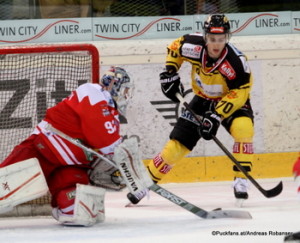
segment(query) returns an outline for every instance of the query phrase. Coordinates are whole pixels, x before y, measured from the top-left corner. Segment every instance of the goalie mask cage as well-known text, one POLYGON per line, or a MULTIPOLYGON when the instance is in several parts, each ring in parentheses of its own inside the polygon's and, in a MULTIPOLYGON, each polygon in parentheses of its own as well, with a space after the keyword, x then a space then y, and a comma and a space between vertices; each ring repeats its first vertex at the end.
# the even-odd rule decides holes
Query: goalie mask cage
MULTIPOLYGON (((48 108, 53 106, 67 96, 81 84, 88 82, 99 83, 99 54, 97 48, 90 44, 59 44, 57 45, 13 46, 0 48, 0 133, 1 137, 0 144, 0 163, 4 160, 14 147, 30 135, 36 125, 43 119, 45 112, 48 108)), ((43 207, 49 208, 50 199, 50 195, 38 199, 19 206, 12 212, 7 214, 29 215, 45 214, 43 207)))

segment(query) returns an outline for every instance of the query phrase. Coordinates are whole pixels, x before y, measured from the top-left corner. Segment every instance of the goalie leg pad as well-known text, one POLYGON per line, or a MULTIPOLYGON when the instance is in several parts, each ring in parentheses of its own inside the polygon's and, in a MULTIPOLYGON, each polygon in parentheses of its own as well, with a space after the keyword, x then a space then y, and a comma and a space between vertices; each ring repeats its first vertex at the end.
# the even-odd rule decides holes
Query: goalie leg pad
POLYGON ((52 214, 54 218, 64 225, 85 226, 91 226, 97 223, 103 222, 105 218, 104 201, 105 189, 88 185, 76 184, 75 199, 73 214, 64 213, 62 209, 56 208, 53 209, 52 214))
POLYGON ((13 209, 13 207, 20 204, 40 197, 46 194, 48 190, 48 187, 42 170, 37 159, 36 158, 32 158, 1 168, 0 169, 0 213, 4 213, 9 211, 13 209))

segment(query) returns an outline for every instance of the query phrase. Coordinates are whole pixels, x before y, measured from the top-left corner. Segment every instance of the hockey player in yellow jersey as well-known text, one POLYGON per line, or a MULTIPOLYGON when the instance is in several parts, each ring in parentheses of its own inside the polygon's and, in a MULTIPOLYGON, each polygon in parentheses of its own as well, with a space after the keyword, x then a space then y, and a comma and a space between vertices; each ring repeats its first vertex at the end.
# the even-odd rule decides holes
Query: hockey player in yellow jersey
MULTIPOLYGON (((149 163, 148 170, 154 182, 158 182, 185 156, 190 153, 201 138, 208 140, 212 139, 212 135, 216 135, 218 129, 221 123, 234 139, 233 154, 240 164, 249 172, 251 171, 253 156, 253 137, 254 133, 253 118, 253 113, 250 102, 250 94, 252 83, 252 77, 247 59, 244 54, 231 44, 229 42, 231 35, 229 21, 225 15, 219 14, 209 15, 205 22, 203 34, 191 34, 185 35, 175 40, 168 46, 165 71, 160 74, 161 90, 167 97, 175 102, 179 102, 175 93, 185 94, 178 72, 183 62, 188 62, 192 65, 191 78, 191 84, 194 96, 189 105, 194 112, 202 117, 202 125, 200 125, 189 111, 184 110, 170 134, 170 139, 159 154, 149 163)), ((248 182, 243 173, 239 171, 237 167, 233 165, 234 189, 234 194, 237 199, 248 199, 248 182)), ((135 200, 130 200, 136 203, 141 199, 143 195, 136 195, 135 200)))

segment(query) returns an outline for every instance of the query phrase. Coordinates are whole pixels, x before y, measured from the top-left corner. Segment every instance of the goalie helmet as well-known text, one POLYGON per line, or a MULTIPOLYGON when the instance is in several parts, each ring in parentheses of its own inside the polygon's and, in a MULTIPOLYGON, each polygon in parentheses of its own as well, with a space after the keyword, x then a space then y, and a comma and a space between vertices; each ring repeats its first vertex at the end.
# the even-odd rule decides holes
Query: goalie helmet
POLYGON ((215 14, 208 16, 208 17, 206 21, 205 21, 203 29, 205 34, 230 34, 230 26, 228 18, 223 14, 215 14))
POLYGON ((112 66, 109 70, 105 72, 100 81, 100 84, 108 91, 109 91, 112 97, 116 103, 117 104, 117 108, 120 114, 124 116, 126 116, 126 109, 129 101, 132 97, 133 91, 133 83, 125 69, 118 67, 112 66))

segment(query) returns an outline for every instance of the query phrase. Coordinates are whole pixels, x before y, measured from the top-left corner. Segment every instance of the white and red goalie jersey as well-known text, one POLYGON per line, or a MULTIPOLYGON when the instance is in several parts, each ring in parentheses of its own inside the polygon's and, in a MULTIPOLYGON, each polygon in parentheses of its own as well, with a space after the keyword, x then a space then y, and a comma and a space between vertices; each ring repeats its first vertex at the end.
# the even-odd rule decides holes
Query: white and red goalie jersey
POLYGON ((80 86, 69 96, 55 106, 47 110, 44 120, 39 123, 33 133, 40 135, 50 151, 52 152, 62 165, 77 165, 90 163, 93 158, 87 154, 80 148, 74 145, 60 137, 50 132, 45 129, 46 124, 49 123, 55 128, 70 136, 79 140, 84 144, 96 150, 105 155, 113 153, 116 145, 121 142, 119 116, 116 106, 109 92, 104 90, 99 84, 86 83, 80 86))

